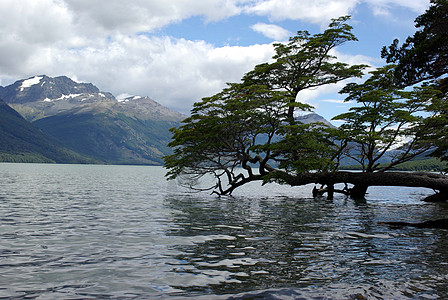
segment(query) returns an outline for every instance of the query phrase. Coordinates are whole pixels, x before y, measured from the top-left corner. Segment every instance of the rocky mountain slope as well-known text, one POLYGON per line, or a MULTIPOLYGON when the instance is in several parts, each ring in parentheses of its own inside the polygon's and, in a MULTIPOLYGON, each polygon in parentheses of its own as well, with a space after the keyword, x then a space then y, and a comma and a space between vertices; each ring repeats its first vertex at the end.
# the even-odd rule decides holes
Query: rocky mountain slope
POLYGON ((0 87, 0 98, 2 99, 28 120, 32 121, 77 107, 81 105, 106 101, 115 101, 115 97, 109 93, 100 92, 99 89, 90 83, 77 83, 67 77, 63 76, 53 78, 43 75, 17 81, 13 84, 6 87, 0 87))
POLYGON ((0 161, 7 162, 45 162, 68 163, 93 163, 96 161, 80 155, 64 147, 54 138, 48 135, 25 120, 20 114, 15 111, 0 99, 0 161))
POLYGON ((166 146, 172 136, 168 129, 178 125, 185 116, 181 114, 170 110, 147 97, 132 97, 118 100, 111 93, 103 92, 90 83, 78 83, 65 76, 52 78, 41 74, 28 79, 18 81, 11 85, 4 87, 0 87, 0 97, 24 117, 42 130, 58 139, 66 146, 80 153, 91 157, 104 163, 117 164, 144 164, 157 165, 162 164, 162 157, 170 153, 170 149, 166 146))

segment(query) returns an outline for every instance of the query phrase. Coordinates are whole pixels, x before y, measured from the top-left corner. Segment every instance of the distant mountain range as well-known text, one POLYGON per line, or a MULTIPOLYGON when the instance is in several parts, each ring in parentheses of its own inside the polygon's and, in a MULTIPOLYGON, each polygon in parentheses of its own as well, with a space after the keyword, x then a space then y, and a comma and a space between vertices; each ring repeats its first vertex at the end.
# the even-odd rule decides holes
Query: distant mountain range
POLYGON ((162 157, 172 152, 167 146, 172 134, 167 129, 178 125, 185 116, 162 106, 148 97, 131 97, 124 99, 117 99, 110 93, 101 91, 91 83, 78 83, 65 76, 52 78, 44 75, 17 81, 13 84, 5 87, 0 87, 0 98, 18 112, 28 121, 60 142, 60 144, 96 161, 111 164, 134 164, 157 165, 162 164, 162 157))
MULTIPOLYGON (((53 78, 45 75, 40 75, 18 81, 6 87, 0 87, 0 106, 0 161, 19 161, 42 162, 128 164, 162 165, 164 156, 173 152, 167 146, 171 138, 170 128, 177 126, 186 116, 165 107, 147 97, 134 96, 123 99, 118 99, 110 93, 101 91, 91 83, 78 83, 67 77, 63 76, 53 78)), ((326 120, 317 114, 310 114, 298 117, 298 121, 305 123, 320 122, 333 126, 326 120)))

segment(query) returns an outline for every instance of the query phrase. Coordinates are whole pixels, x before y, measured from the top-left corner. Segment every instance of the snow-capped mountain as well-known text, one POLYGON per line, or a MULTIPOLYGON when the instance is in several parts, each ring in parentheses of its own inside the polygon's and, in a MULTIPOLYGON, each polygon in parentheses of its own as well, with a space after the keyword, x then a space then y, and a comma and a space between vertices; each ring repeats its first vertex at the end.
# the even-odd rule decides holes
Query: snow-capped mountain
POLYGON ((78 83, 65 76, 61 76, 53 78, 45 75, 39 75, 27 79, 19 80, 8 86, 4 87, 0 87, 0 98, 20 113, 26 120, 33 121, 74 109, 78 109, 82 108, 85 111, 112 109, 133 115, 137 115, 142 118, 173 119, 179 120, 186 117, 161 105, 148 97, 134 96, 123 99, 118 99, 110 93, 101 91, 91 83, 78 83))
POLYGON ((49 102, 63 100, 75 99, 79 101, 89 101, 91 102, 106 99, 114 100, 114 96, 110 93, 100 92, 100 90, 91 83, 78 83, 65 76, 61 76, 52 78, 45 75, 41 75, 17 81, 13 84, 0 89, 0 98, 1 98, 8 103, 14 103, 21 104, 40 101, 49 102))
POLYGON ((115 96, 110 93, 101 91, 91 83, 78 83, 65 76, 52 78, 45 75, 39 75, 27 79, 19 80, 8 86, 0 88, 0 98, 17 111, 26 119, 49 134, 57 138, 66 146, 80 153, 106 163, 141 164, 161 164, 163 156, 172 152, 167 146, 171 136, 169 128, 176 126, 186 117, 181 114, 170 110, 148 97, 135 96, 117 100, 115 96))
POLYGON ((173 120, 171 119, 180 120, 186 118, 186 116, 175 111, 171 110, 148 97, 136 96, 133 96, 122 99, 116 99, 119 103, 118 108, 124 113, 129 113, 137 117, 144 119, 150 118, 159 120, 164 119, 173 120))
POLYGON ((296 116, 296 121, 300 122, 304 124, 318 123, 322 123, 332 128, 334 128, 336 127, 323 117, 316 113, 310 113, 305 115, 297 117, 296 116))
POLYGON ((66 111, 84 104, 106 101, 116 101, 114 96, 110 93, 102 92, 91 83, 78 83, 65 76, 61 76, 53 78, 45 75, 41 75, 17 81, 9 86, 0 88, 0 99, 2 99, 21 114, 27 120, 32 121, 61 112, 66 111))

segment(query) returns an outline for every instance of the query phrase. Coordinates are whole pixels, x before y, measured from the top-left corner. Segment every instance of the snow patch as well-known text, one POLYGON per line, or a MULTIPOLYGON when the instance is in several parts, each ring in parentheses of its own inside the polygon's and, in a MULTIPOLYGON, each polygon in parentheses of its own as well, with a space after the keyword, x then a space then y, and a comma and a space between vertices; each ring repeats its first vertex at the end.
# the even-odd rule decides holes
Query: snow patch
POLYGON ((83 94, 71 94, 67 95, 62 95, 61 97, 53 99, 48 98, 48 97, 43 100, 43 102, 49 102, 58 101, 62 100, 75 98, 80 96, 83 94))
POLYGON ((61 100, 73 98, 83 95, 81 94, 71 94, 67 95, 63 95, 59 98, 54 100, 61 100))
POLYGON ((21 86, 20 87, 20 91, 22 91, 26 88, 28 88, 36 84, 38 84, 43 77, 41 76, 36 76, 34 77, 23 81, 21 86))
POLYGON ((125 103, 129 102, 133 100, 143 99, 145 97, 139 96, 138 96, 127 94, 121 94, 117 97, 117 101, 121 103, 125 103))
POLYGON ((120 100, 120 102, 125 100, 127 98, 135 96, 127 93, 123 93, 121 94, 120 94, 117 96, 116 97, 119 102, 120 100))

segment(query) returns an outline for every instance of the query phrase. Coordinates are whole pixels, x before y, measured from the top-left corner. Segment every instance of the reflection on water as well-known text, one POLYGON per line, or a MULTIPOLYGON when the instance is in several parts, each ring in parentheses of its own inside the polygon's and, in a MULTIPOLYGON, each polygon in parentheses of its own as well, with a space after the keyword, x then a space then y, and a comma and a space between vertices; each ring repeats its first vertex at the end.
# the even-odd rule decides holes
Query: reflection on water
POLYGON ((418 189, 372 188, 367 201, 357 202, 341 197, 331 201, 310 198, 310 188, 289 188, 273 185, 262 188, 254 184, 236 192, 233 198, 219 198, 205 194, 188 194, 173 182, 168 183, 163 179, 164 169, 152 167, 0 164, 0 297, 35 298, 123 298, 190 297, 226 299, 259 299, 276 297, 280 299, 320 298, 333 299, 438 299, 447 295, 448 265, 448 230, 406 228, 392 229, 376 223, 383 221, 419 221, 446 217, 448 210, 446 205, 422 203, 418 200, 428 192, 418 189))
MULTIPOLYGON (((270 295, 268 289, 284 289, 271 291, 274 295, 315 296, 340 298, 360 296, 396 299, 400 298, 443 295, 447 292, 443 282, 448 279, 447 243, 446 231, 426 230, 392 230, 375 224, 380 220, 389 219, 401 214, 404 207, 394 206, 384 208, 356 203, 342 199, 331 202, 320 200, 287 198, 272 200, 263 200, 238 198, 210 201, 200 201, 193 199, 173 199, 166 201, 179 212, 173 215, 173 222, 180 227, 170 231, 169 236, 188 237, 190 242, 174 246, 181 254, 177 255, 178 264, 173 266, 173 271, 191 278, 186 285, 179 285, 178 288, 192 293, 207 290, 214 294, 243 293, 251 290, 264 291, 265 296, 270 295), (211 233, 224 237, 205 241, 201 238, 211 233), (201 237, 196 242, 195 237, 201 237)), ((429 213, 433 210, 418 205, 411 205, 405 209, 429 213)))

